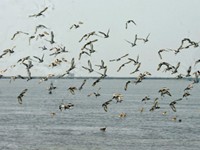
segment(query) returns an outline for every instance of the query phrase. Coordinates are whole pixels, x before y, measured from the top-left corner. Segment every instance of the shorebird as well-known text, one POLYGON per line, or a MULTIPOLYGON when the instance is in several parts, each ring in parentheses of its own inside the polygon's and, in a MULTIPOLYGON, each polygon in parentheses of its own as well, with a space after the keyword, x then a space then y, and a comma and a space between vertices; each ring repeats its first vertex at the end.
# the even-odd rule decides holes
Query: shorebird
POLYGON ((73 87, 69 87, 68 89, 73 96, 75 94, 75 90, 77 90, 77 88, 72 86, 73 87))
POLYGON ((100 96, 99 89, 100 91, 101 87, 96 91, 98 92, 95 92, 88 94, 88 98, 89 97, 94 94, 96 98, 99 96, 100 96))
POLYGON ((169 104, 171 108, 175 113, 176 111, 175 103, 176 105, 178 100, 179 101, 183 99, 181 98, 178 99, 173 101, 169 104))
POLYGON ((60 112, 61 111, 64 109, 64 110, 69 109, 75 106, 73 105, 75 104, 69 103, 66 104, 62 103, 59 105, 60 112))
POLYGON ((136 46, 137 44, 136 45, 137 39, 137 33, 135 36, 134 42, 131 42, 127 40, 124 41, 129 42, 127 43, 131 44, 132 47, 136 46))
POLYGON ((193 82, 187 86, 184 90, 184 91, 189 90, 191 90, 193 87, 194 82, 193 84, 193 82))
POLYGON ((101 131, 105 132, 107 128, 105 127, 100 128, 101 131))
POLYGON ((199 63, 200 63, 200 59, 198 59, 197 61, 196 59, 194 66, 199 63))
POLYGON ((157 71, 159 71, 162 66, 164 65, 168 68, 171 68, 171 65, 169 63, 165 62, 162 62, 159 64, 158 65, 157 71))
POLYGON ((22 105, 22 97, 24 97, 24 95, 28 90, 29 89, 24 89, 18 96, 17 98, 20 105, 21 103, 22 105))
POLYGON ((41 58, 40 58, 36 56, 32 56, 40 61, 38 62, 41 63, 44 61, 44 53, 41 58))
POLYGON ((141 65, 141 63, 138 63, 138 64, 135 70, 129 74, 135 74, 133 73, 138 72, 141 65))
POLYGON ((129 61, 124 63, 118 68, 117 72, 118 72, 127 64, 131 63, 132 61, 131 60, 129 61))
POLYGON ((110 62, 115 61, 119 61, 123 58, 127 57, 129 54, 126 54, 120 57, 115 59, 109 60, 110 62))
POLYGON ((118 102, 116 103, 121 102, 123 101, 123 95, 119 93, 114 93, 112 99, 114 99, 118 102))
POLYGON ((113 99, 109 100, 103 103, 102 106, 103 107, 105 112, 107 112, 108 108, 108 106, 112 100, 113 99))
POLYGON ((136 59, 137 60, 130 58, 128 58, 129 60, 134 62, 134 65, 137 65, 139 62, 139 54, 136 59))
POLYGON ((94 65, 100 68, 99 69, 99 70, 104 69, 108 68, 107 67, 106 65, 105 67, 105 64, 103 60, 101 60, 101 65, 94 65))
POLYGON ((185 91, 182 97, 184 98, 184 96, 187 100, 187 97, 191 95, 189 92, 190 91, 185 91))
POLYGON ((82 55, 85 54, 89 56, 91 56, 89 53, 83 50, 83 52, 82 50, 79 54, 79 60, 80 60, 82 55))
POLYGON ((190 75, 192 67, 190 65, 187 71, 186 77, 192 76, 190 75))
POLYGON ((169 49, 160 49, 158 52, 158 54, 161 60, 162 58, 162 57, 161 53, 164 52, 168 52, 173 50, 169 49))
POLYGON ((158 98, 155 98, 154 103, 150 110, 148 111, 154 111, 156 109, 160 109, 160 107, 158 105, 158 98))
POLYGON ((29 33, 21 31, 18 31, 12 36, 11 40, 15 40, 14 39, 18 34, 22 34, 29 35, 29 33))
POLYGON ((83 66, 81 67, 89 71, 89 73, 93 72, 94 70, 92 67, 91 61, 89 60, 88 59, 88 64, 89 68, 83 66))
POLYGON ((37 25, 35 29, 35 35, 37 33, 38 29, 42 28, 43 29, 48 29, 45 25, 39 24, 41 25, 37 25))
POLYGON ((133 23, 135 26, 136 24, 134 20, 128 20, 126 23, 126 28, 125 26, 126 30, 128 28, 128 24, 131 23, 133 23))
POLYGON ((43 10, 38 13, 31 15, 28 16, 31 17, 35 17, 44 16, 44 14, 43 14, 48 8, 49 7, 45 7, 43 10))
POLYGON ((158 91, 161 95, 162 96, 164 97, 164 95, 172 96, 171 95, 170 91, 169 93, 169 88, 164 87, 162 88, 158 91))
POLYGON ((124 89, 126 91, 128 88, 128 84, 132 82, 130 80, 126 82, 124 89))
POLYGON ((91 41, 90 41, 85 44, 84 45, 81 49, 82 51, 84 49, 89 45, 93 43, 98 41, 98 39, 96 39, 91 41))
POLYGON ((82 24, 84 23, 80 21, 78 23, 71 25, 70 30, 74 28, 76 29, 80 27, 81 23, 82 24))
POLYGON ((145 101, 145 104, 147 100, 150 100, 150 97, 148 96, 146 96, 141 100, 142 102, 145 101))
POLYGON ((143 40, 144 42, 145 43, 149 41, 148 39, 150 35, 150 33, 149 33, 146 38, 137 38, 137 40, 143 40))
POLYGON ((103 35, 104 38, 108 38, 109 36, 110 29, 108 29, 107 33, 106 33, 99 31, 99 33, 103 35))
POLYGON ((178 72, 178 68, 180 67, 180 62, 178 62, 176 66, 175 68, 174 66, 174 69, 171 74, 174 74, 178 72))
POLYGON ((48 87, 49 94, 52 94, 52 90, 56 89, 56 88, 53 84, 53 82, 51 82, 50 85, 49 89, 48 87))
POLYGON ((84 85, 85 85, 86 81, 86 79, 84 79, 82 84, 81 85, 78 89, 78 90, 82 90, 84 85))

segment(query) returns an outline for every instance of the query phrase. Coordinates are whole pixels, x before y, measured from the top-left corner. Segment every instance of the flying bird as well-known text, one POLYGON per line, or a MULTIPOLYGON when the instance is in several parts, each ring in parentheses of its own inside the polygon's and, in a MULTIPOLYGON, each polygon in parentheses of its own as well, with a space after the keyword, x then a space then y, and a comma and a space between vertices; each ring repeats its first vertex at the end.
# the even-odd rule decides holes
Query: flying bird
POLYGON ((128 20, 126 23, 126 27, 124 28, 128 29, 128 25, 129 23, 133 23, 135 26, 136 24, 134 20, 128 20))
POLYGON ((98 32, 104 36, 104 38, 108 38, 109 36, 110 29, 106 32, 108 33, 105 33, 100 31, 98 32))
POLYGON ((22 99, 27 91, 28 91, 28 89, 24 89, 18 96, 17 98, 20 105, 21 103, 22 105, 22 99))
POLYGON ((48 8, 49 7, 45 7, 43 10, 38 13, 31 15, 28 16, 31 17, 35 17, 44 16, 44 14, 43 14, 48 8))

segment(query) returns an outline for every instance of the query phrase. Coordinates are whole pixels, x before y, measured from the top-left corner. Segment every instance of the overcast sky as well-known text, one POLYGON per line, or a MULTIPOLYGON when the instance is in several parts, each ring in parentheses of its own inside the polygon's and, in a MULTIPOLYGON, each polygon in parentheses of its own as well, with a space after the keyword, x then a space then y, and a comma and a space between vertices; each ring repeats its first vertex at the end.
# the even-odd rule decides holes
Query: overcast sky
POLYGON ((94 70, 101 72, 94 64, 100 64, 102 59, 108 67, 107 76, 115 76, 136 77, 140 73, 147 71, 156 77, 175 77, 180 73, 185 74, 189 66, 192 66, 192 72, 199 70, 200 64, 194 65, 195 61, 200 59, 200 47, 185 49, 176 55, 172 51, 162 53, 163 59, 160 59, 157 52, 161 49, 177 49, 181 44, 182 39, 188 38, 195 42, 200 42, 200 8, 200 0, 161 0, 85 0, 0 0, 0 18, 1 22, 0 27, 0 55, 3 54, 3 50, 16 46, 13 53, 4 55, 0 60, 0 71, 6 70, 2 75, 27 75, 25 66, 17 62, 21 57, 30 56, 34 66, 31 68, 32 76, 45 75, 52 73, 58 75, 63 73, 69 68, 71 59, 75 58, 76 69, 71 72, 78 76, 99 76, 97 72, 90 73, 81 66, 87 66, 88 60, 91 60, 94 70), (29 37, 35 35, 35 27, 40 24, 45 25, 49 29, 40 29, 38 33, 53 31, 55 36, 55 44, 51 44, 44 39, 50 39, 50 35, 39 39, 33 38, 29 46, 29 37), (96 52, 91 54, 91 56, 83 55, 80 61, 78 59, 82 46, 89 41, 95 39, 99 40, 93 44, 96 52), (165 61, 175 66, 179 61, 181 64, 177 74, 171 75, 171 72, 163 72, 164 67, 157 71, 158 64, 165 61), (100 31, 107 32, 110 28, 110 38, 105 38, 98 36, 92 36, 87 41, 78 42, 84 34, 94 31, 97 33, 100 31), (121 64, 128 61, 128 58, 136 59, 138 55, 141 65, 138 72, 130 74, 136 67, 133 63, 127 64, 118 73, 117 70, 121 64), (60 54, 55 57, 50 55, 49 49, 57 46, 65 46, 69 53, 60 54), (144 38, 150 33, 149 41, 145 43, 140 40, 134 48, 124 40, 133 41, 136 33, 139 38, 144 38), (53 68, 48 66, 57 58, 65 58, 69 63, 64 62, 53 68), (13 40, 10 39, 16 31, 23 31, 29 33, 29 35, 19 35, 13 40), (27 17, 39 12, 48 6, 48 10, 44 12, 44 16, 34 17, 27 17), (126 54, 130 54, 116 63, 108 61, 120 57, 126 54), (41 57, 44 53, 44 63, 39 63, 33 56, 41 57), (79 21, 83 22, 78 29, 70 28, 73 24, 77 24, 79 21), (127 30, 125 27, 127 20, 134 20, 136 25, 130 23, 127 30), (45 45, 49 50, 42 51, 39 47, 45 45), (13 68, 10 66, 17 65, 13 68))

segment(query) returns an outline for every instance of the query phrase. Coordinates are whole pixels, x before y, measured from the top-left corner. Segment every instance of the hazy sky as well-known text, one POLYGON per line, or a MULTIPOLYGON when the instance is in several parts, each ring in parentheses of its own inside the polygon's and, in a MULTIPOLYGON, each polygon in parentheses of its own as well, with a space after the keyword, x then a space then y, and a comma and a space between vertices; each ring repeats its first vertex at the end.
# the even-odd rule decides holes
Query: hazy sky
POLYGON ((200 47, 186 49, 175 55, 174 52, 163 52, 161 61, 157 52, 161 49, 176 49, 180 46, 182 38, 189 38, 193 41, 200 42, 200 10, 199 8, 200 4, 199 0, 148 0, 58 0, 0 0, 0 18, 1 22, 0 27, 0 55, 6 49, 16 47, 11 55, 7 54, 0 59, 0 70, 8 69, 2 75, 27 75, 26 70, 24 65, 17 63, 18 60, 26 56, 30 56, 34 65, 31 69, 32 75, 46 75, 53 72, 57 75, 64 73, 69 67, 71 58, 75 58, 76 69, 71 72, 78 76, 100 76, 96 72, 90 73, 81 66, 87 66, 87 61, 91 60, 94 70, 99 71, 95 64, 99 64, 102 59, 108 67, 108 76, 115 76, 136 77, 140 73, 147 71, 156 77, 163 76, 176 77, 178 74, 171 75, 171 72, 163 72, 164 66, 159 72, 157 69, 159 63, 165 61, 175 66, 179 62, 181 62, 179 73, 185 74, 189 66, 192 66, 192 72, 199 70, 200 64, 194 65, 195 61, 200 59, 200 47), (29 37, 35 35, 35 27, 40 24, 45 25, 48 29, 40 29, 38 33, 44 31, 48 32, 53 31, 55 35, 55 39, 56 43, 52 45, 44 39, 50 39, 50 36, 39 39, 32 39, 29 46, 29 37), (83 45, 89 41, 95 39, 99 39, 94 44, 95 53, 90 56, 84 55, 78 60, 79 54, 83 45), (84 34, 94 31, 100 31, 107 32, 110 28, 110 37, 106 39, 98 36, 93 36, 87 41, 78 42, 84 34), (136 67, 132 63, 128 64, 117 73, 117 70, 121 64, 128 61, 128 58, 136 59, 138 55, 141 63, 140 71, 134 74, 130 74, 136 67), (49 49, 59 45, 64 46, 70 52, 55 56, 49 56, 50 52, 49 49), (144 38, 150 33, 149 40, 146 44, 142 41, 137 41, 137 46, 133 47, 124 40, 134 41, 135 33, 140 38, 144 38), (63 58, 67 59, 69 63, 64 62, 56 67, 48 67, 56 58, 60 59, 63 58), (36 18, 28 16, 39 12, 46 7, 48 8, 44 15, 36 18), (10 39, 16 31, 23 31, 29 33, 29 35, 19 35, 13 40, 10 39), (122 56, 129 53, 128 57, 124 58, 121 61, 115 62, 108 61, 122 56), (83 22, 79 28, 70 30, 70 26, 80 21, 83 22), (44 63, 40 63, 31 56, 36 56, 41 57, 44 53, 44 63), (126 20, 133 19, 137 25, 129 24, 127 29, 125 29, 126 20), (39 47, 45 45, 49 50, 43 52, 39 47), (12 65, 17 65, 13 68, 9 67, 12 65))

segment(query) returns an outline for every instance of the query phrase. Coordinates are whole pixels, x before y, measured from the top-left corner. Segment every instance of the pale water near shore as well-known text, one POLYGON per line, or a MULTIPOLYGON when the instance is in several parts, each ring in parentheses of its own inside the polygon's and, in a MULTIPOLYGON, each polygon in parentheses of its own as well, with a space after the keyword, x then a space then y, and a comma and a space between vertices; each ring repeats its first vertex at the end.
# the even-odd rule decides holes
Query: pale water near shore
POLYGON ((169 149, 200 150, 200 88, 199 84, 195 84, 188 99, 184 99, 176 104, 177 112, 173 112, 169 105, 171 101, 182 97, 184 88, 192 81, 182 80, 145 80, 137 85, 130 84, 127 91, 122 90, 127 80, 110 80, 106 79, 100 82, 94 87, 91 86, 94 80, 89 78, 81 91, 76 91, 74 96, 66 89, 72 85, 79 87, 84 79, 54 79, 38 84, 39 80, 35 79, 29 81, 19 80, 9 83, 9 79, 1 79, 0 82, 1 87, 0 92, 0 149, 7 150, 64 150, 68 149, 77 150, 94 150, 128 149, 153 150, 158 149, 167 150, 169 149), (112 98, 112 94, 118 92, 124 94, 124 101, 121 103, 112 102, 108 107, 108 112, 105 112, 101 105, 106 101, 112 98), (74 108, 70 110, 60 111, 58 107, 62 100, 66 103, 70 102, 74 104, 74 108), (162 100, 157 90, 163 87, 168 87, 173 97, 165 96, 162 100), (21 91, 26 88, 29 89, 23 98, 23 104, 21 105, 17 102, 17 97, 21 91), (153 112, 149 111, 156 97, 159 98, 160 109, 158 109, 153 112), (57 88, 49 95, 47 89, 52 81, 57 88), (100 95, 97 99, 94 95, 89 97, 87 95, 98 90, 101 86, 100 95), (152 99, 146 103, 140 101, 148 94, 152 99), (122 111, 128 115, 124 118, 119 118, 118 116, 122 111), (105 132, 100 131, 100 127, 108 127, 105 132), (55 116, 51 118, 50 112, 56 112, 55 116), (177 116, 177 122, 170 120, 175 116, 177 116), (167 111, 167 115, 162 115, 163 111, 167 111), (143 106, 144 112, 139 111, 143 106), (178 121, 180 118, 182 122, 178 121))

